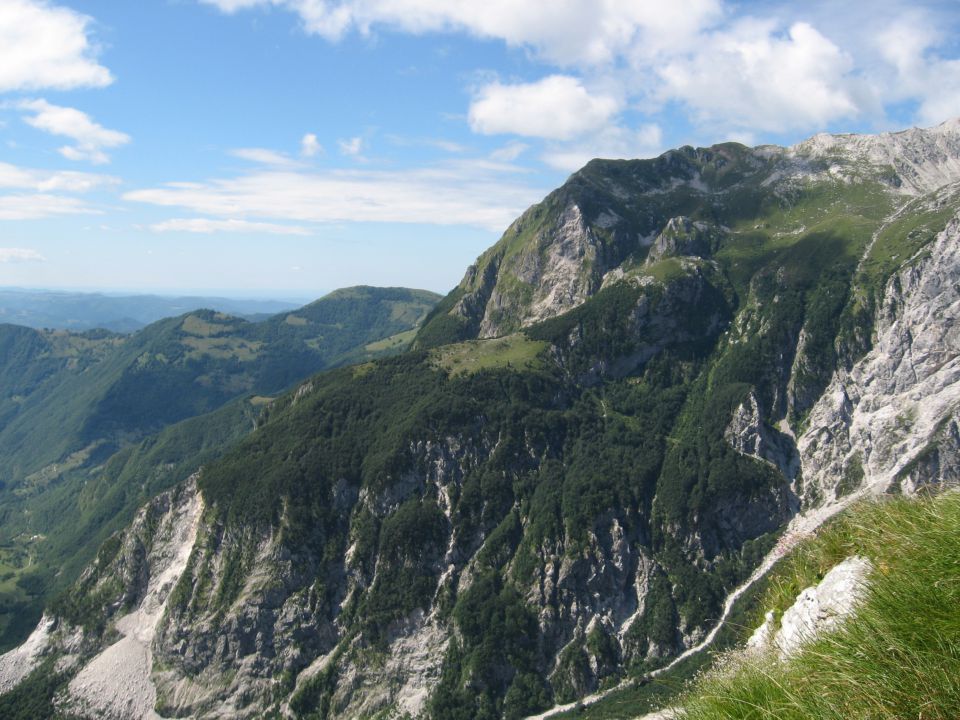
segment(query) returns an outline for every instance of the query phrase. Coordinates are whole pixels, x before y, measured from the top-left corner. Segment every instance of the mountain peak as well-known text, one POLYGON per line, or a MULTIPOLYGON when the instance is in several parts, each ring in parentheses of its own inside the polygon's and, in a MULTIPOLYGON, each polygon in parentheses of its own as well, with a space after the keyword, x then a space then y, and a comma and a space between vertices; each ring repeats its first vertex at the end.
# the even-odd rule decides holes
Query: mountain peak
POLYGON ((871 135, 821 133, 787 149, 787 156, 821 160, 841 159, 871 166, 878 171, 894 171, 897 180, 894 184, 900 192, 911 195, 924 194, 960 180, 960 118, 955 118, 930 128, 912 128, 895 132, 887 132, 871 135))
MULTIPOLYGON (((508 334, 576 308, 611 282, 647 275, 657 281, 656 262, 670 256, 709 256, 733 227, 733 238, 768 225, 743 226, 744 218, 781 217, 786 208, 812 207, 830 195, 848 208, 850 217, 892 209, 914 197, 960 181, 960 118, 931 128, 866 135, 821 133, 791 147, 765 146, 750 148, 734 142, 704 148, 682 147, 648 160, 594 160, 572 175, 566 183, 520 216, 497 243, 478 259, 452 294, 437 307, 417 342, 421 346, 508 334), (856 207, 864 195, 848 192, 854 185, 870 195, 873 210, 856 207)), ((844 212, 820 207, 808 219, 822 223, 825 213, 844 212)), ((788 231, 801 234, 806 226, 802 222, 788 231)))

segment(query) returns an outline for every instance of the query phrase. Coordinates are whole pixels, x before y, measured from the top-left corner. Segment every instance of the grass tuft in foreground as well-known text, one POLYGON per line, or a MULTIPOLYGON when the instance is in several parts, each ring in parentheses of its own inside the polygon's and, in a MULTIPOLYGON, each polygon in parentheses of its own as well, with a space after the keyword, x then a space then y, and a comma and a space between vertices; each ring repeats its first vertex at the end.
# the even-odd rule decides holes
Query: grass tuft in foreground
POLYGON ((908 500, 900 499, 859 507, 839 520, 800 549, 773 581, 768 599, 778 611, 788 607, 799 590, 814 583, 834 564, 854 553, 869 557, 876 567, 867 597, 854 618, 838 630, 805 647, 803 651, 786 663, 778 663, 769 658, 743 660, 734 667, 706 674, 682 702, 684 720, 743 720, 876 719, 956 720, 960 712, 960 493, 950 493, 935 499, 908 500))

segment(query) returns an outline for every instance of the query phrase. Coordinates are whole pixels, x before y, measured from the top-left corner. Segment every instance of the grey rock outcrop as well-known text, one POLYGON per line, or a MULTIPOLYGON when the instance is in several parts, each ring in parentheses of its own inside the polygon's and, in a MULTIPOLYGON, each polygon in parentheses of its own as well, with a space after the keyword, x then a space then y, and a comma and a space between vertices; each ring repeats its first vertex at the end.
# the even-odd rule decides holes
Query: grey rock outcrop
POLYGON ((785 154, 789 157, 828 161, 828 174, 849 181, 857 179, 862 173, 888 169, 888 182, 898 191, 912 195, 921 195, 960 180, 960 119, 951 119, 935 127, 926 129, 913 128, 898 132, 891 132, 874 135, 836 134, 819 134, 788 149, 785 154))
POLYGON ((670 219, 662 231, 658 234, 650 248, 646 264, 651 265, 668 257, 690 256, 701 257, 709 257, 720 234, 706 222, 696 221, 684 216, 679 216, 670 219))
MULTIPOLYGON (((535 231, 531 242, 520 248, 518 254, 491 262, 487 273, 476 288, 461 299, 455 311, 465 317, 481 312, 478 336, 484 338, 500 336, 511 331, 560 314, 580 304, 598 289, 604 268, 598 266, 600 240, 585 220, 581 209, 575 202, 567 205, 554 223, 535 231), (506 273, 514 277, 512 282, 504 282, 506 273)), ((509 232, 523 233, 523 223, 533 221, 522 217, 509 232)))
POLYGON ((103 604, 92 609, 106 623, 106 629, 86 628, 69 617, 45 616, 26 644, 0 658, 0 683, 11 675, 5 661, 12 658, 17 662, 16 673, 23 678, 42 658, 55 658, 57 670, 70 670, 73 676, 67 688, 54 699, 58 711, 73 717, 112 720, 155 718, 156 686, 153 681, 154 639, 172 592, 180 578, 194 544, 203 507, 194 476, 180 487, 162 494, 142 508, 130 526, 112 543, 113 554, 102 554, 83 574, 75 591, 103 604))
POLYGON ((756 393, 751 391, 747 399, 737 407, 723 436, 733 448, 741 454, 761 460, 774 466, 790 481, 795 480, 799 471, 800 459, 793 443, 789 437, 772 428, 765 422, 756 393))
POLYGON ((952 464, 941 459, 955 456, 957 441, 956 425, 960 416, 960 327, 955 320, 960 314, 960 219, 954 218, 932 243, 887 281, 878 313, 874 348, 849 370, 838 369, 832 382, 811 411, 807 431, 798 439, 804 482, 801 493, 807 505, 811 506, 859 489, 876 494, 899 488, 903 478, 908 478, 912 488, 927 482, 956 482, 956 472, 952 464))
POLYGON ((853 616, 867 589, 868 577, 874 567, 868 559, 858 556, 852 556, 832 568, 823 578, 818 585, 807 588, 798 595, 793 605, 785 611, 778 625, 772 612, 768 613, 763 624, 759 626, 747 642, 746 651, 754 653, 774 650, 782 660, 796 654, 801 647, 836 628, 846 619, 853 616))

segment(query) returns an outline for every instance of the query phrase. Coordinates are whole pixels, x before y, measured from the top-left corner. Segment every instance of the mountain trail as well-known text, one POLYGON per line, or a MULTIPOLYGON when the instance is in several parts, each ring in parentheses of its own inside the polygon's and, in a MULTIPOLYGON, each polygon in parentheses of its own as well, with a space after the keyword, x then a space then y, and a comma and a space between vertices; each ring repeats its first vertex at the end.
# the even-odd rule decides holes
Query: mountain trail
MULTIPOLYGON (((721 617, 702 641, 683 652, 666 665, 636 678, 630 678, 609 689, 590 695, 568 704, 556 706, 538 715, 529 716, 524 720, 544 720, 575 709, 592 705, 619 691, 626 689, 640 682, 647 682, 665 674, 685 660, 709 647, 725 624, 738 600, 771 570, 774 565, 791 551, 803 540, 811 536, 823 524, 856 502, 876 493, 876 487, 868 485, 836 502, 794 517, 774 548, 766 555, 761 563, 747 579, 727 596, 721 617)), ((657 711, 650 718, 671 717, 657 714, 667 711, 657 711)))

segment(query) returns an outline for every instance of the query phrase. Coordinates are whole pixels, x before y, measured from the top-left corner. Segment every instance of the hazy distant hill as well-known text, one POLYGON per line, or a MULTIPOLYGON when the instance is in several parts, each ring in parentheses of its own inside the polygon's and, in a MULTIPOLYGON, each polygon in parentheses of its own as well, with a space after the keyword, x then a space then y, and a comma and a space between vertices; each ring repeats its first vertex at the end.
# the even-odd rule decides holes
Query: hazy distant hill
POLYGON ((153 295, 107 295, 99 293, 64 292, 8 288, 0 288, 0 323, 10 323, 35 328, 82 330, 101 328, 124 333, 132 332, 163 318, 180 315, 196 309, 207 308, 243 317, 266 316, 295 309, 297 304, 285 301, 192 296, 172 297, 153 295))
POLYGON ((15 639, 19 618, 32 624, 47 592, 90 558, 97 545, 143 501, 184 478, 250 430, 272 396, 320 369, 389 355, 404 350, 439 296, 427 291, 402 288, 353 287, 336 291, 299 309, 254 322, 211 310, 198 310, 159 321, 129 336, 104 331, 40 330, 0 323, 0 647, 15 639))

